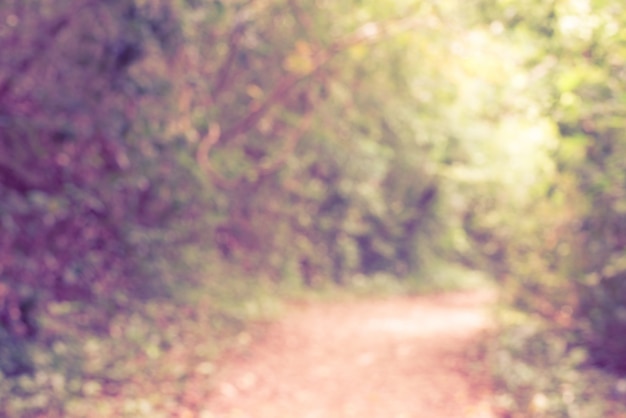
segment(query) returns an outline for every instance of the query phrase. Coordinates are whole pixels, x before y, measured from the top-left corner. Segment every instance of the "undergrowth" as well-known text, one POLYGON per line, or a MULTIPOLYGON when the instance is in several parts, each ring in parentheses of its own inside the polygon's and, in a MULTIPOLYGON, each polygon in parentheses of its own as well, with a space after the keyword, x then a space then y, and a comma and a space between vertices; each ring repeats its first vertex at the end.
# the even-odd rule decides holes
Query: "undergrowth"
POLYGON ((588 353, 584 348, 573 344, 573 335, 543 320, 509 309, 501 309, 498 315, 500 326, 490 343, 489 355, 494 379, 495 396, 494 405, 498 416, 504 418, 626 418, 626 379, 611 374, 594 367, 590 363, 588 353))
POLYGON ((68 315, 81 315, 71 304, 56 304, 42 324, 42 335, 56 335, 46 341, 43 336, 34 344, 27 347, 35 372, 17 377, 0 376, 0 416, 12 418, 47 417, 140 417, 203 416, 202 404, 199 400, 206 397, 211 388, 216 359, 222 353, 243 348, 251 341, 256 330, 253 324, 271 319, 281 311, 280 300, 268 289, 252 280, 234 279, 211 282, 200 287, 180 288, 175 297, 139 304, 131 311, 116 313, 105 333, 69 326, 68 315))

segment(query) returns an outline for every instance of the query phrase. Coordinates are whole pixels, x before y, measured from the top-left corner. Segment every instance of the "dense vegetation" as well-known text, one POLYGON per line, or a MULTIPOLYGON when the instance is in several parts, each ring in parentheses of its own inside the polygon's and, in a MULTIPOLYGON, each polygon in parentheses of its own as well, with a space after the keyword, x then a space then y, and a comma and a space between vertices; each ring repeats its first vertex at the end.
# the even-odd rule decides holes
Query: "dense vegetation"
POLYGON ((608 397, 624 398, 624 381, 615 376, 625 373, 626 329, 624 147, 626 10, 608 1, 371 1, 213 0, 161 1, 7 0, 0 3, 0 372, 0 415, 27 416, 43 410, 61 416, 83 416, 87 406, 79 399, 98 400, 102 415, 155 416, 180 402, 179 393, 196 375, 211 374, 209 359, 224 342, 246 340, 241 321, 264 310, 263 287, 297 283, 307 287, 372 280, 382 274, 411 283, 446 281, 437 268, 448 263, 490 272, 503 290, 502 329, 492 350, 501 393, 497 400, 503 416, 595 417, 621 413, 608 397), (131 381, 147 362, 164 388, 159 398, 144 397, 151 390, 131 381), (181 361, 176 346, 196 346, 194 353, 181 361), (125 399, 121 407, 106 404, 107 397, 125 399), (181 367, 156 367, 170 359, 181 367))
POLYGON ((626 340, 624 261, 624 134, 624 41, 626 34, 623 29, 626 14, 623 5, 602 1, 571 1, 512 5, 508 2, 484 2, 480 19, 504 27, 507 41, 526 46, 528 51, 524 63, 533 93, 536 112, 550 120, 556 139, 550 152, 551 170, 534 188, 534 199, 525 206, 526 219, 513 226, 498 225, 500 263, 505 265, 505 287, 510 305, 529 315, 507 321, 516 324, 503 334, 504 353, 499 367, 519 373, 501 373, 504 405, 516 416, 623 416, 624 380, 613 376, 624 376, 626 340))

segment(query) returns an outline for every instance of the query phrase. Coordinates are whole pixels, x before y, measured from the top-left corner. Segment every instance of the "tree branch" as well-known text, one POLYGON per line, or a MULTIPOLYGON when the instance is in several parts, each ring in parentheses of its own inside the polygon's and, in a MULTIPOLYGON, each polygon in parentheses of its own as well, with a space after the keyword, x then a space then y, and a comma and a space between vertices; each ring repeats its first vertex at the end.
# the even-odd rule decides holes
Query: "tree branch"
MULTIPOLYGON (((208 158, 210 150, 218 141, 226 142, 253 129, 262 117, 268 113, 274 106, 285 100, 288 96, 300 83, 316 74, 336 56, 352 46, 365 43, 374 43, 413 28, 421 22, 412 17, 408 17, 382 23, 367 23, 353 33, 337 41, 327 49, 319 52, 313 58, 315 63, 311 71, 303 75, 287 74, 280 79, 273 90, 266 99, 232 126, 221 133, 219 125, 212 125, 207 135, 201 142, 198 148, 197 159, 202 168, 215 180, 218 187, 225 189, 232 189, 241 183, 241 179, 233 180, 228 180, 218 174, 212 167, 208 158)), ((274 160, 262 163, 258 168, 258 178, 266 176, 279 169, 291 153, 312 122, 314 111, 312 110, 304 117, 299 126, 287 140, 284 147, 274 160)), ((229 56, 222 66, 218 80, 226 77, 230 67, 229 59, 235 52, 231 46, 229 56)), ((231 35, 231 43, 234 38, 235 30, 231 35)))
POLYGON ((215 83, 211 92, 211 97, 215 103, 220 94, 228 86, 229 77, 237 55, 239 51, 239 45, 245 31, 245 24, 238 22, 230 33, 228 41, 228 53, 226 58, 220 67, 217 74, 215 83))
POLYGON ((196 152, 196 160, 201 168, 209 175, 214 182, 216 186, 223 190, 231 190, 239 184, 239 180, 229 180, 220 175, 212 166, 210 162, 209 155, 211 150, 220 139, 220 135, 221 131, 220 127, 216 122, 210 125, 208 132, 203 139, 201 139, 196 152))
POLYGON ((254 128, 260 119, 277 104, 283 101, 298 84, 316 74, 329 62, 336 56, 352 46, 365 43, 374 43, 414 28, 421 22, 413 17, 408 17, 382 23, 367 23, 353 33, 337 41, 326 50, 318 52, 313 58, 315 63, 310 72, 300 76, 288 74, 281 79, 267 99, 257 106, 245 116, 222 133, 221 140, 228 141, 237 136, 245 133, 254 128))

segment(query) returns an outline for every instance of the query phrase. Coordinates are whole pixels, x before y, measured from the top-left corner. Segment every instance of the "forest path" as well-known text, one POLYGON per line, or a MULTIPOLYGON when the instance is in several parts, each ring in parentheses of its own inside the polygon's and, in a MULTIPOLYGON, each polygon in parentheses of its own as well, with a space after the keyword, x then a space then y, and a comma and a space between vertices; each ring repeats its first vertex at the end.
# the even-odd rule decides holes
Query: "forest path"
POLYGON ((206 406, 205 417, 232 418, 490 418, 488 379, 479 373, 481 365, 477 348, 484 331, 489 327, 488 307, 494 296, 488 291, 473 291, 438 295, 329 303, 294 305, 281 320, 270 326, 262 339, 253 342, 247 351, 230 356, 220 368, 206 406))

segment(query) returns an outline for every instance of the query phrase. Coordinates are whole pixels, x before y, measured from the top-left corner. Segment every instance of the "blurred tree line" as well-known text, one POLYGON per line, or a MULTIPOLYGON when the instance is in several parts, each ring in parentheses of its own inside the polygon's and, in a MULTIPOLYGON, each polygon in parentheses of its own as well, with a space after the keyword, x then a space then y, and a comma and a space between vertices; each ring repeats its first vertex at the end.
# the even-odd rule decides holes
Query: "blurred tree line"
POLYGON ((0 4, 0 233, 0 370, 9 377, 33 370, 25 343, 52 344, 61 323, 106 335, 115 315, 151 298, 166 297, 173 289, 200 281, 206 273, 200 266, 224 262, 241 267, 252 280, 263 278, 275 281, 297 276, 306 286, 328 280, 341 284, 349 274, 387 272, 402 278, 416 273, 426 258, 419 253, 445 227, 438 209, 442 181, 436 165, 447 158, 443 108, 454 100, 453 81, 438 68, 449 54, 449 37, 441 34, 435 6, 401 1, 395 3, 260 1, 62 1, 10 0, 0 4))

